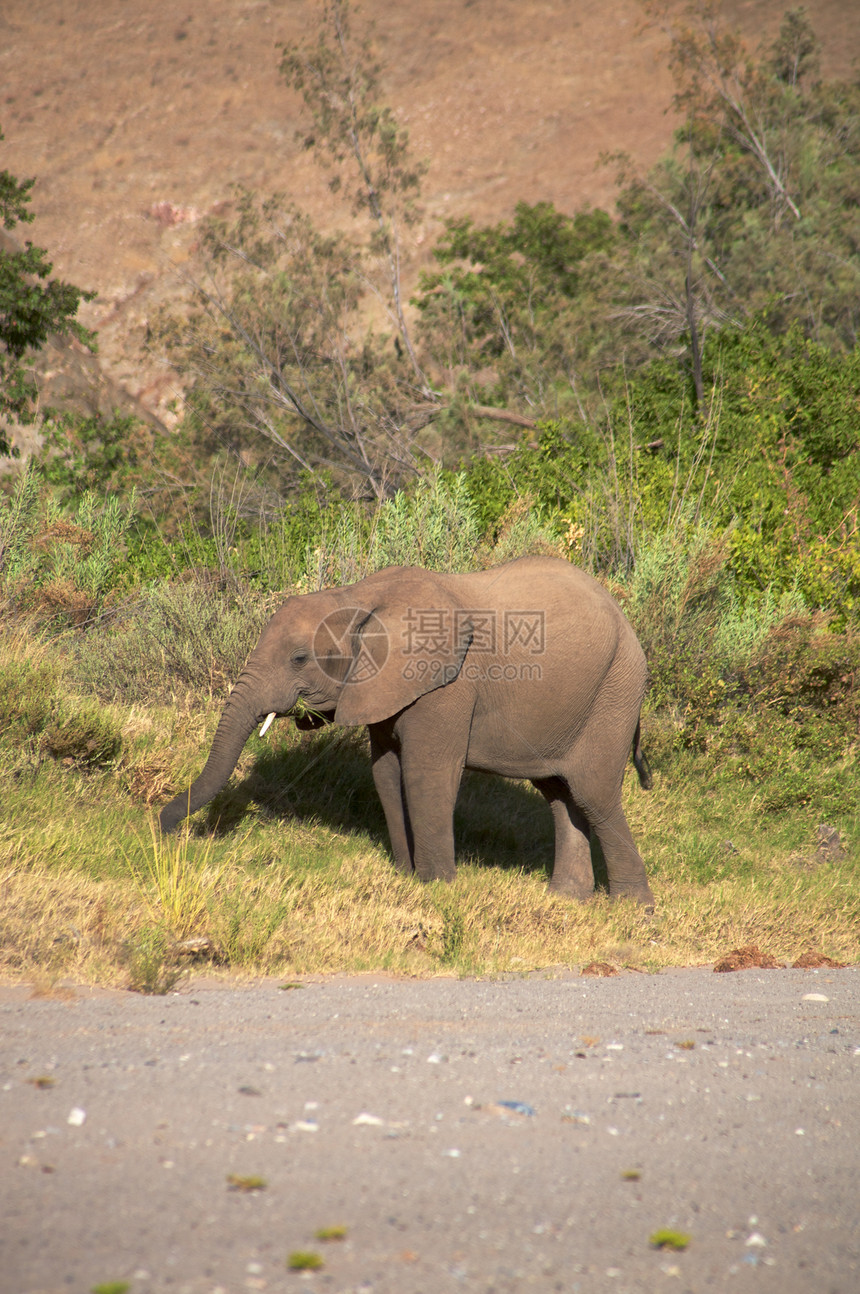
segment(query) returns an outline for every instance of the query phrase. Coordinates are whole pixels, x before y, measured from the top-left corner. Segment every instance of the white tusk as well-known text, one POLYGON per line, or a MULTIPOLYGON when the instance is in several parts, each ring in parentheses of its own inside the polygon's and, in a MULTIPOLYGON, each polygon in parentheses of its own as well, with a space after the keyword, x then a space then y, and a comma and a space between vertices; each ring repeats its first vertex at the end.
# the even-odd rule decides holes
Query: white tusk
POLYGON ((263 737, 268 730, 276 716, 276 712, 270 712, 266 718, 260 730, 259 736, 263 737))

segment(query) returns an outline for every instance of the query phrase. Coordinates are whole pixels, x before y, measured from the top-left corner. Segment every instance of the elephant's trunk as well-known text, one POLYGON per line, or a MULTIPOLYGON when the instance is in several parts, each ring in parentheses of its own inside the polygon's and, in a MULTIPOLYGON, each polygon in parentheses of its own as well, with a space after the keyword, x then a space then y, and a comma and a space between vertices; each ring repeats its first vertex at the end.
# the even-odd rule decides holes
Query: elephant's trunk
POLYGON ((249 691, 250 685, 240 678, 230 697, 219 722, 204 769, 190 787, 176 796, 160 812, 160 824, 162 832, 170 832, 184 819, 211 800, 226 783, 231 775, 247 740, 256 725, 261 711, 249 691))

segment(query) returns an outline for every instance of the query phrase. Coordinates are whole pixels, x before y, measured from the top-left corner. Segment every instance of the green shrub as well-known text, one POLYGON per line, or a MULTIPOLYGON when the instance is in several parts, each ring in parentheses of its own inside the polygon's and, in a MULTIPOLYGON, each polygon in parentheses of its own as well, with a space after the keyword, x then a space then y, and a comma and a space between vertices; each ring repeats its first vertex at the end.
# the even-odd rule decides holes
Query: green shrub
POLYGON ((97 617, 118 585, 124 558, 124 540, 132 520, 135 503, 133 495, 128 510, 122 510, 116 497, 101 500, 90 491, 82 495, 73 509, 62 509, 54 497, 42 498, 41 479, 31 465, 18 482, 10 497, 0 496, 0 588, 8 608, 50 628, 87 625, 97 617))
POLYGON ((410 492, 401 491, 379 507, 370 539, 368 558, 369 569, 374 570, 390 565, 417 565, 440 571, 454 571, 470 569, 481 534, 475 509, 463 474, 446 476, 436 473, 425 478, 410 492))
POLYGON ((767 628, 765 615, 752 638, 736 638, 718 624, 711 641, 680 636, 677 651, 660 644, 651 663, 654 679, 650 701, 655 748, 664 760, 683 750, 704 754, 717 775, 761 785, 761 806, 769 812, 793 806, 811 806, 821 813, 849 812, 856 802, 856 755, 852 754, 860 731, 860 702, 856 685, 860 674, 860 640, 856 635, 828 633, 822 617, 796 613, 767 628))
POLYGON ((183 974, 183 969, 164 931, 156 926, 142 928, 126 946, 125 954, 129 980, 129 987, 132 991, 154 995, 165 995, 173 989, 183 974))
POLYGON ((554 516, 569 515, 571 506, 578 500, 590 475, 592 465, 601 460, 599 437, 586 426, 553 421, 541 423, 537 434, 529 432, 522 435, 519 445, 503 456, 479 456, 466 465, 464 483, 473 505, 481 532, 490 537, 509 507, 519 499, 527 496, 544 521, 554 516))
POLYGON ((404 489, 367 512, 358 505, 336 506, 314 545, 309 545, 297 583, 302 592, 353 582, 388 565, 416 565, 438 571, 457 572, 518 557, 530 551, 556 550, 538 512, 529 508, 526 500, 511 499, 490 532, 484 531, 467 473, 434 472, 408 491, 404 489))
POLYGON ((120 732, 115 722, 93 705, 89 704, 73 713, 61 713, 47 723, 42 732, 41 743, 43 751, 58 760, 82 768, 97 768, 113 763, 121 750, 122 741, 120 732))
POLYGON ((178 695, 223 693, 233 684, 276 603, 236 586, 223 588, 216 578, 199 573, 182 582, 159 585, 143 592, 138 600, 122 606, 111 629, 76 642, 72 667, 77 685, 106 699, 136 702, 169 701, 178 695))
POLYGON ((115 410, 109 415, 87 415, 49 410, 41 428, 43 444, 41 456, 42 469, 46 481, 56 489, 63 503, 73 503, 84 490, 113 493, 132 490, 141 484, 152 459, 154 436, 153 428, 138 419, 115 410))
POLYGON ((796 726, 796 742, 813 750, 819 748, 820 733, 826 730, 833 733, 840 744, 855 742, 860 734, 860 635, 850 633, 836 634, 827 632, 827 621, 819 615, 792 616, 774 627, 761 642, 747 663, 737 670, 737 685, 755 713, 770 712, 782 715, 796 726))
POLYGON ((42 732, 59 705, 58 687, 56 670, 48 660, 32 661, 13 657, 0 664, 0 738, 5 742, 18 743, 42 732))
POLYGON ((40 486, 38 475, 30 465, 18 478, 10 496, 0 495, 0 586, 7 594, 19 582, 28 578, 37 561, 32 544, 38 521, 40 486))

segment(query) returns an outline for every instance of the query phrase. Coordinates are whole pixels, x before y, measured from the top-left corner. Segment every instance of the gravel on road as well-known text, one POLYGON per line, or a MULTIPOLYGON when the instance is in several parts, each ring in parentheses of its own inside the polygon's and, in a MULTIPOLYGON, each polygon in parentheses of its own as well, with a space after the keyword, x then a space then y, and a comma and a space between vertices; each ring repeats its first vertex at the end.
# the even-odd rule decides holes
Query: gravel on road
POLYGON ((721 975, 702 969, 601 979, 532 977, 505 981, 397 981, 375 976, 239 986, 198 982, 166 997, 79 989, 68 1000, 32 998, 26 988, 0 989, 0 1290, 5 1294, 231 1294, 312 1290, 335 1294, 517 1294, 521 1291, 736 1291, 853 1294, 860 1288, 860 1210, 857 1199, 860 1129, 860 972, 850 969, 760 971, 721 975))

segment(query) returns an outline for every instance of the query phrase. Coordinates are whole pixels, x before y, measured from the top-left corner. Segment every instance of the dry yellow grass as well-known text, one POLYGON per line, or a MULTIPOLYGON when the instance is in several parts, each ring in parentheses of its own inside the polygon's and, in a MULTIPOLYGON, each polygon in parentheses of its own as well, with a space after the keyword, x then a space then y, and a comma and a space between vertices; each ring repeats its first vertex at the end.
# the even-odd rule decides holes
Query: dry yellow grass
MULTIPOLYGON (((371 850, 345 859, 337 870, 302 873, 278 864, 256 875, 236 860, 219 866, 217 885, 208 884, 206 905, 192 884, 185 916, 170 913, 164 927, 178 939, 196 935, 207 942, 215 968, 254 974, 312 974, 380 970, 412 976, 553 973, 598 960, 641 971, 712 962, 734 947, 754 943, 787 963, 811 947, 848 963, 860 956, 856 905, 842 903, 844 882, 787 875, 755 888, 741 878, 707 887, 681 881, 657 882, 658 909, 653 919, 631 904, 616 904, 602 896, 583 906, 548 894, 541 878, 466 866, 452 885, 421 886, 396 874, 382 854, 371 850)), ((118 984, 128 983, 128 950, 160 913, 135 880, 93 880, 78 873, 12 865, 0 872, 0 926, 3 930, 1 972, 4 978, 118 984)))
POLYGON ((57 874, 42 867, 18 863, 0 868, 0 974, 7 981, 30 980, 41 988, 65 981, 114 985, 124 982, 124 973, 118 955, 124 937, 140 923, 142 916, 131 889, 115 881, 95 881, 80 873, 57 874))

